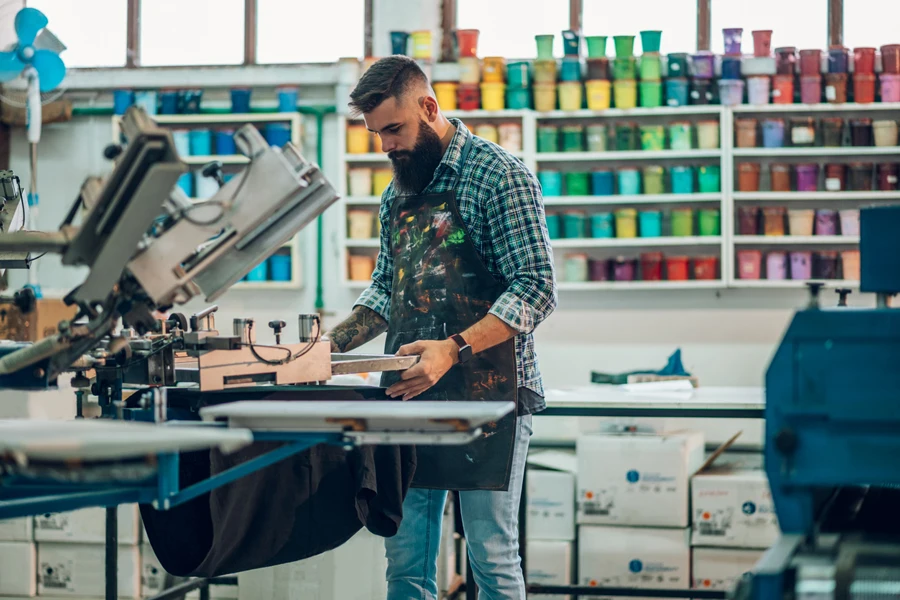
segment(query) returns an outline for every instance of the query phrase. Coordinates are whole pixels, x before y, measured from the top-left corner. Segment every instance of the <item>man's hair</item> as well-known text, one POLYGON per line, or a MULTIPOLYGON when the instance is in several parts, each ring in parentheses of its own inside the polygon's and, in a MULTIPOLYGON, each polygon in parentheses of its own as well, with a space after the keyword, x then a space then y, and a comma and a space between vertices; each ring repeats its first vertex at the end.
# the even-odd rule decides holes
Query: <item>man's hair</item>
POLYGON ((409 89, 418 84, 428 84, 427 77, 419 66, 413 59, 403 55, 394 55, 377 60, 363 75, 350 95, 351 99, 349 106, 352 115, 356 116, 372 111, 389 98, 401 98, 409 89))

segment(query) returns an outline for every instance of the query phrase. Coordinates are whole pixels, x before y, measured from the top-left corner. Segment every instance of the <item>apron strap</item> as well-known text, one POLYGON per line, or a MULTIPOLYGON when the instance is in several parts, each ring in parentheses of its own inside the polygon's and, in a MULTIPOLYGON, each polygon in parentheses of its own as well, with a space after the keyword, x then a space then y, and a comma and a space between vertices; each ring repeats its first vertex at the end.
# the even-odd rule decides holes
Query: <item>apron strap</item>
POLYGON ((455 188, 457 185, 463 169, 469 156, 472 145, 473 134, 471 132, 467 132, 467 137, 460 155, 459 166, 454 181, 453 187, 455 188))

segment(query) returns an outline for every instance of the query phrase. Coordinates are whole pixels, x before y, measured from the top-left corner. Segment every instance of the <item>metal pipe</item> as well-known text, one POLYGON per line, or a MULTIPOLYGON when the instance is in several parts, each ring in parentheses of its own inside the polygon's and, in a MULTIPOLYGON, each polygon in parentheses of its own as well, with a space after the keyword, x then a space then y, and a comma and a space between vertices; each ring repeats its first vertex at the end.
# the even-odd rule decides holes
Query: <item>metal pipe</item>
POLYGON ((711 0, 698 0, 697 5, 697 48, 702 51, 710 49, 711 37, 711 0))
POLYGON ((146 600, 173 600, 184 597, 187 594, 197 589, 201 590, 201 598, 204 589, 208 594, 209 579, 201 578, 192 579, 174 586, 146 600))
POLYGON ((117 568, 118 536, 117 507, 114 505, 106 508, 106 534, 105 557, 105 596, 106 600, 117 600, 118 596, 117 587, 117 568))
POLYGON ((75 235, 70 235, 71 228, 65 228, 59 231, 52 232, 34 231, 17 231, 0 236, 0 252, 36 252, 63 253, 75 235))

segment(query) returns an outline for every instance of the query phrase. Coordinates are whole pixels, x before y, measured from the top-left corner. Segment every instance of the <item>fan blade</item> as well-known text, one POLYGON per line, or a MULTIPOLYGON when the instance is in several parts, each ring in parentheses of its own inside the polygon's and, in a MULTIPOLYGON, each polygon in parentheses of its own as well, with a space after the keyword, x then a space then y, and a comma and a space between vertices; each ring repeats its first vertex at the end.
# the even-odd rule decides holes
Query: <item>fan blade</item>
POLYGON ((44 28, 36 38, 33 45, 37 49, 44 49, 52 51, 57 54, 60 54, 68 48, 48 29, 44 28))
POLYGON ((25 65, 18 57, 17 52, 0 52, 0 82, 4 82, 13 80, 20 74, 25 67, 25 65))
POLYGON ((46 50, 37 50, 32 60, 32 64, 38 72, 41 92, 48 92, 56 88, 63 80, 66 73, 66 69, 64 63, 60 57, 52 51, 46 50))
POLYGON ((48 20, 42 12, 33 8, 26 7, 22 9, 16 14, 15 21, 15 30, 21 46, 25 46, 33 44, 38 32, 48 24, 48 20))

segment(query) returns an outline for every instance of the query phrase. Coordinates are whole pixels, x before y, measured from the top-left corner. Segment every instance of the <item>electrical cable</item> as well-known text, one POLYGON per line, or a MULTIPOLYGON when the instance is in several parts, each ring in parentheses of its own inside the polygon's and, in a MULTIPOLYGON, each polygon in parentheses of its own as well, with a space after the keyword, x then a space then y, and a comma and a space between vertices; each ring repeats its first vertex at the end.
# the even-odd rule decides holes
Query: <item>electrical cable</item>
MULTIPOLYGON (((319 317, 315 316, 316 332, 312 339, 304 348, 293 354, 290 349, 282 346, 274 345, 262 345, 250 343, 244 345, 250 348, 252 354, 258 361, 266 364, 275 366, 287 364, 302 357, 308 353, 314 348, 316 343, 320 341, 321 337, 321 323, 319 317), (273 360, 267 359, 259 355, 255 348, 267 348, 287 351, 288 355, 286 358, 279 360, 273 360)), ((248 325, 251 332, 253 324, 252 322, 248 325)))
POLYGON ((194 225, 203 227, 215 224, 234 203, 248 179, 254 165, 252 160, 245 170, 242 177, 235 190, 227 201, 206 201, 197 203, 178 211, 178 215, 194 225), (199 221, 190 217, 188 213, 200 207, 204 207, 214 205, 221 207, 221 212, 215 218, 208 221, 199 221))
POLYGON ((28 259, 26 262, 28 267, 34 262, 46 255, 48 252, 45 251, 39 255, 33 258, 28 259))

